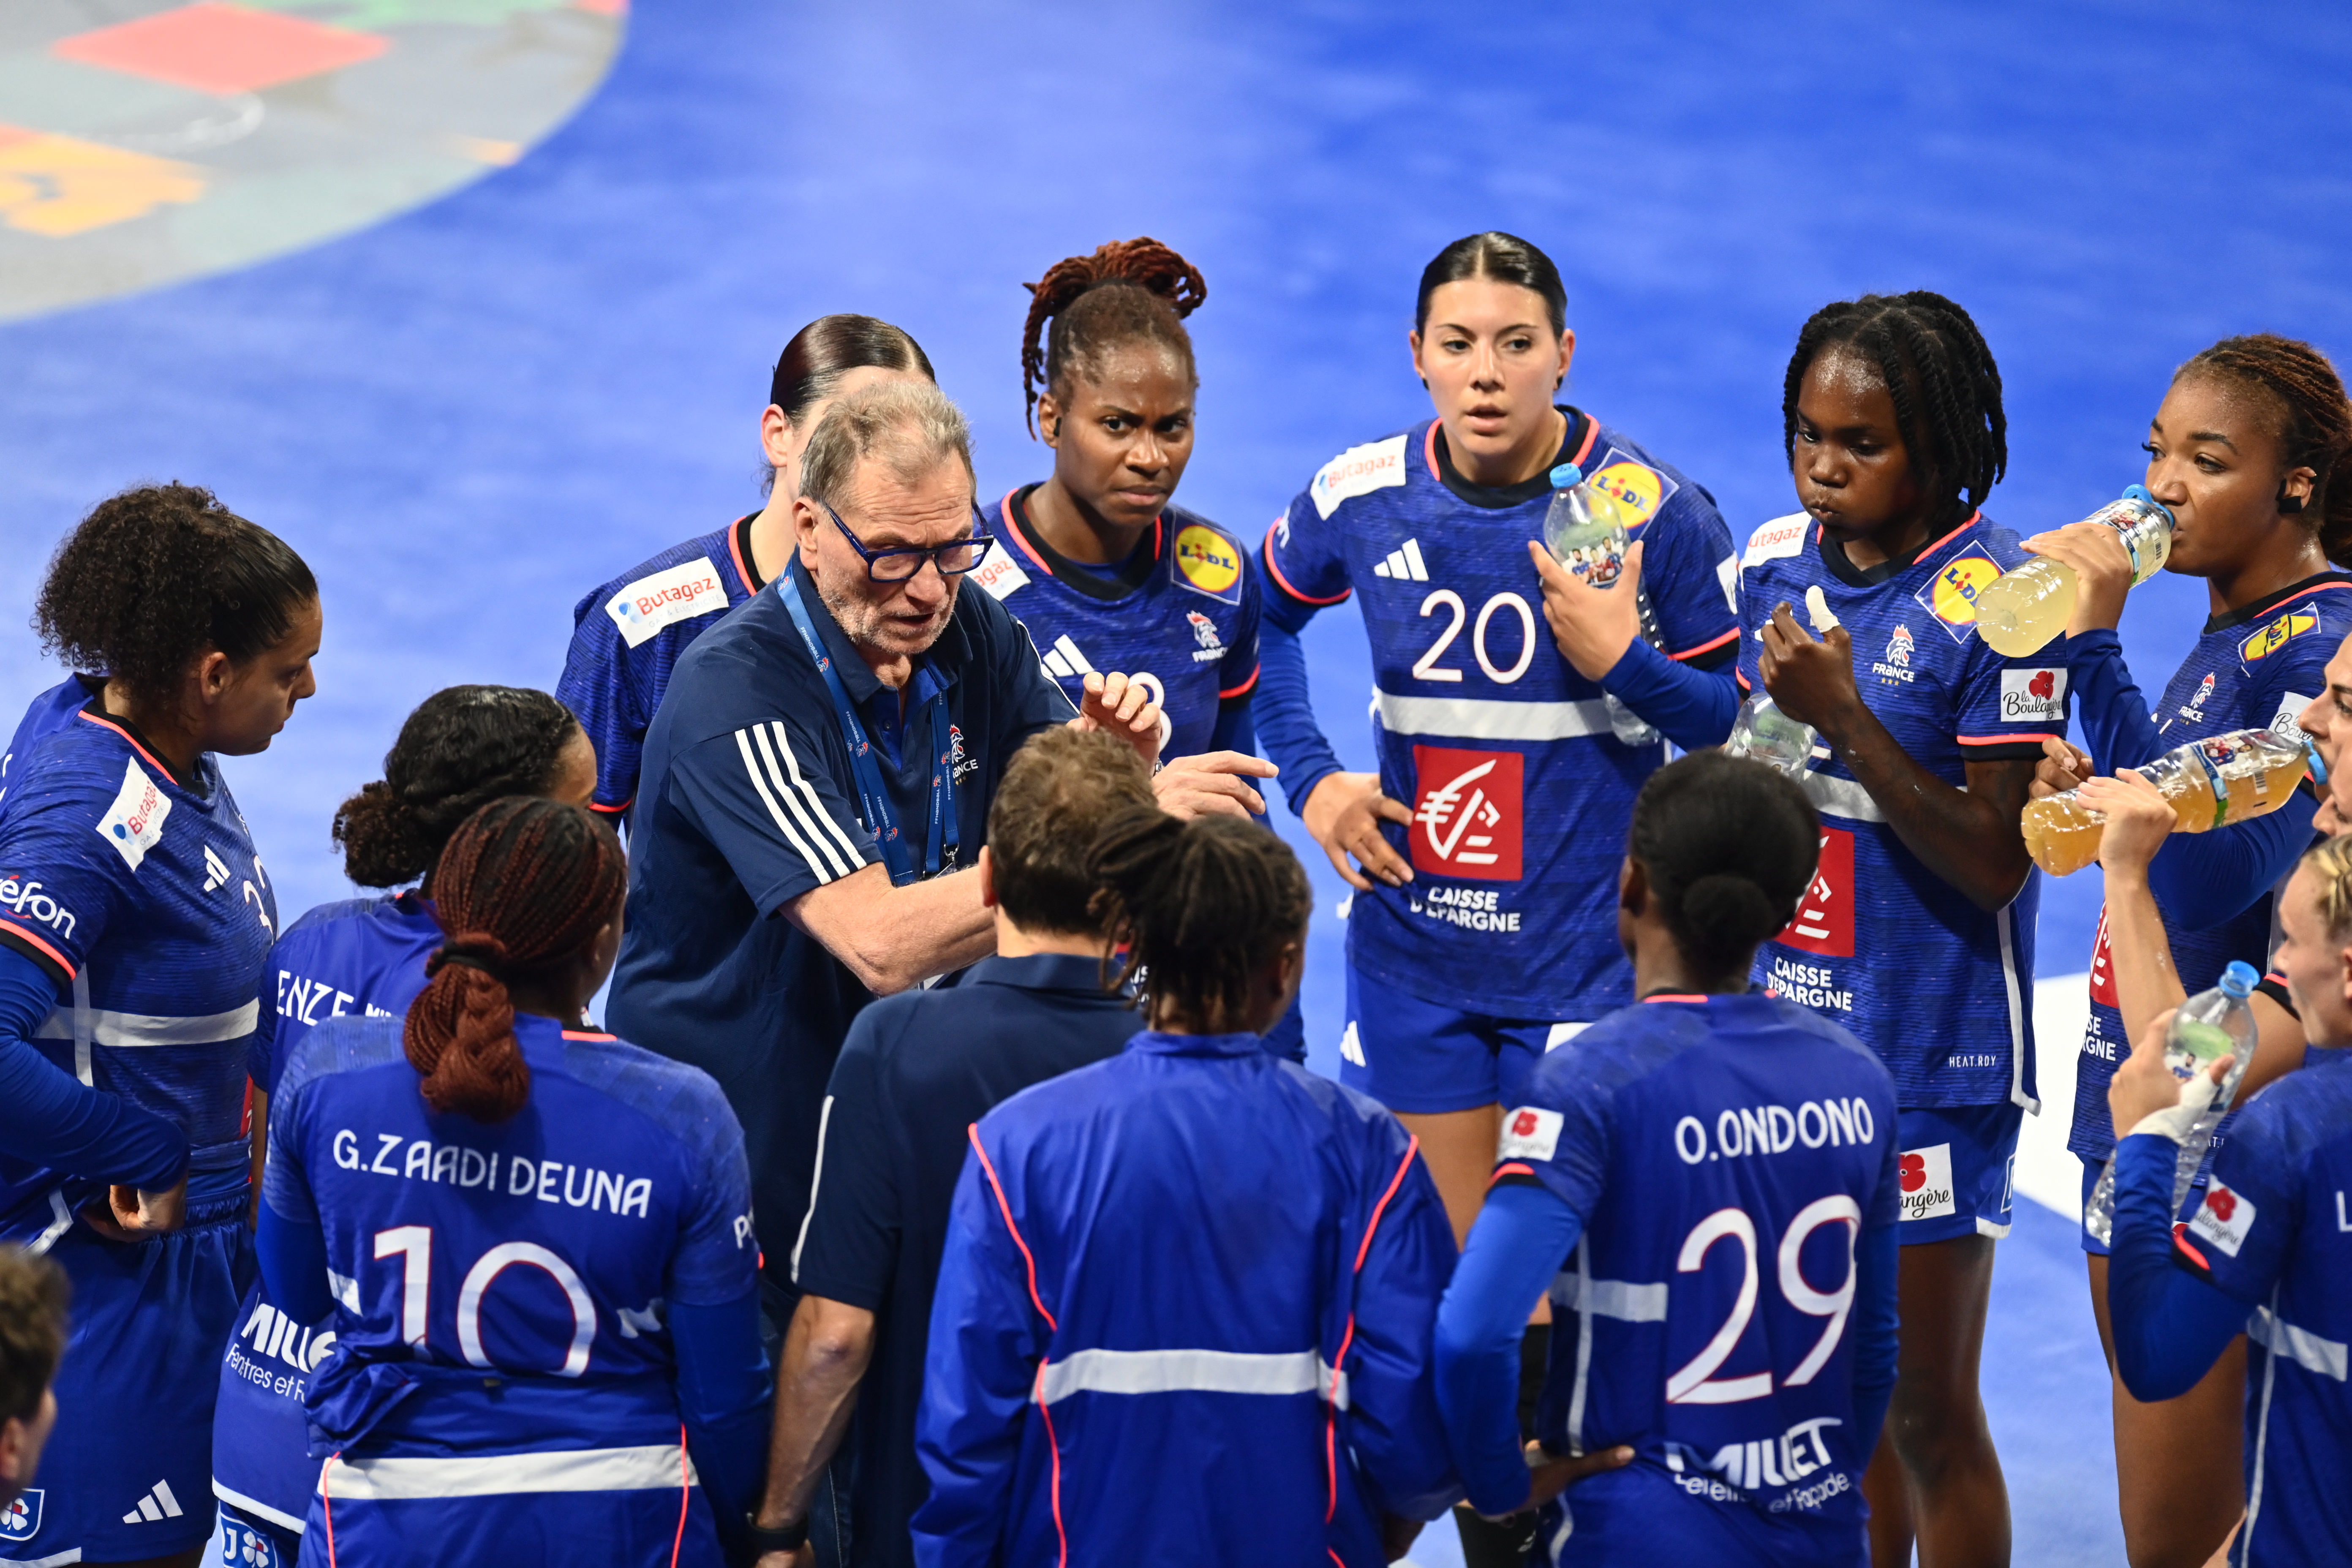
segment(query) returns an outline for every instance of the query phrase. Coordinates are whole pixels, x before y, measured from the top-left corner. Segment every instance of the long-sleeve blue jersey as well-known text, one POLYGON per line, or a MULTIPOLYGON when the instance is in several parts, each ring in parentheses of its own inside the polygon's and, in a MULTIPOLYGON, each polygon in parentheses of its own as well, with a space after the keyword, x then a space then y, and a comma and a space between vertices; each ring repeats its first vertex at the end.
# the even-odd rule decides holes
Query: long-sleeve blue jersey
POLYGON ((918 1445, 933 1492, 915 1519, 918 1560, 929 1565, 1029 1563, 1381 1564, 1380 1514, 1431 1518, 1458 1496, 1429 1377, 1435 1309, 1456 1253, 1444 1211, 1414 1143, 1391 1116, 1365 1098, 1265 1053, 1256 1036, 1182 1037, 1144 1032, 1120 1056, 1023 1091, 973 1126, 936 1295, 918 1445))

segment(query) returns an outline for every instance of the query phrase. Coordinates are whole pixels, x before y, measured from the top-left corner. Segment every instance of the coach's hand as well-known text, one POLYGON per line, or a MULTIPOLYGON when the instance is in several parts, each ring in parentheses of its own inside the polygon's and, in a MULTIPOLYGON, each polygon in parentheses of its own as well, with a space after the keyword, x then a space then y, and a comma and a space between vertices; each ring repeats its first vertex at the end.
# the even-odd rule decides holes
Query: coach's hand
POLYGON ((1833 626, 1818 640, 1797 622, 1790 604, 1780 603, 1763 631, 1759 668, 1768 693, 1787 716, 1813 727, 1833 748, 1842 745, 1853 717, 1865 710, 1854 682, 1851 637, 1843 626, 1833 626))
POLYGON ((1630 1447, 1622 1446, 1578 1457, 1551 1458, 1538 1443, 1528 1443, 1524 1453, 1531 1471, 1531 1492, 1528 1500, 1517 1511, 1543 1506, 1568 1488, 1591 1476, 1621 1468, 1632 1462, 1635 1451, 1630 1447))
POLYGON ((1542 585, 1545 616, 1561 656, 1587 679, 1598 681, 1621 660, 1640 633, 1638 599, 1643 545, 1636 542, 1626 553, 1621 575, 1613 585, 1603 589, 1568 571, 1539 543, 1530 541, 1528 548, 1542 585))
POLYGON ((1160 807, 1171 815, 1186 819, 1213 814, 1246 817, 1265 812, 1265 801, 1259 792, 1244 781, 1248 777, 1272 778, 1279 773, 1275 763, 1255 755, 1231 751, 1222 751, 1173 759, 1152 778, 1153 788, 1160 807))
POLYGON ((2042 741, 2043 758, 2036 763, 2034 777, 2029 790, 2030 798, 2039 799, 2076 788, 2095 775, 2095 766, 2091 756, 2061 738, 2052 737, 2042 741))
POLYGON ((120 1185, 110 1186, 107 1205, 91 1205, 83 1211, 82 1217, 99 1234, 120 1243, 137 1243, 177 1231, 184 1222, 186 1203, 186 1178, 167 1191, 152 1192, 120 1185))
POLYGON ((1412 869, 1382 836, 1378 824, 1384 820, 1410 826, 1412 816, 1410 807, 1381 792, 1378 774, 1344 773, 1328 774, 1316 785, 1300 814, 1303 822, 1342 878, 1357 889, 1370 891, 1373 885, 1367 875, 1392 887, 1413 881, 1412 869), (1349 855, 1363 867, 1360 873, 1349 865, 1349 855))
POLYGON ((1070 725, 1081 731, 1102 730, 1128 742, 1149 766, 1157 765, 1163 739, 1162 712, 1143 684, 1123 674, 1089 673, 1086 676, 1079 716, 1070 725))

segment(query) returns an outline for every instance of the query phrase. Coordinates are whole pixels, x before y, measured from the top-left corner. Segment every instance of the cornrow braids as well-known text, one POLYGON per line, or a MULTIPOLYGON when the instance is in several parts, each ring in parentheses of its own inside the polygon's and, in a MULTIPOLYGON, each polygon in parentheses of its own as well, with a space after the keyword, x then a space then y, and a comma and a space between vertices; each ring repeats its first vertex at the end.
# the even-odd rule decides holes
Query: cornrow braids
POLYGON ((1941 493, 1933 522, 1954 525, 1981 505, 2006 468, 2006 422, 1998 365, 1975 322, 1958 304, 1931 290, 1915 290, 1898 295, 1870 295, 1825 306, 1805 322, 1786 372, 1783 400, 1784 453, 1792 466, 1801 384, 1813 363, 1832 349, 1845 349, 1873 365, 1894 403, 1899 433, 1924 484, 1941 493))
POLYGON ((614 916, 625 890, 625 859, 613 831, 583 808, 542 798, 508 797, 484 805, 457 829, 444 847, 433 875, 436 916, 446 941, 427 961, 428 984, 408 1008, 404 1033, 404 1054, 422 1077, 421 1092, 436 1112, 456 1111, 487 1123, 509 1120, 528 1101, 530 1079, 515 1034, 509 982, 577 955, 614 916))
POLYGON ((2310 467, 2316 474, 2302 515, 2331 563, 2352 565, 2352 479, 2336 484, 2338 462, 2352 449, 2352 402, 2336 370, 2326 355, 2306 342, 2265 332, 2226 338, 2192 357, 2176 373, 2175 381, 2198 374, 2265 394, 2279 409, 2283 468, 2310 467))
POLYGON ((1214 817, 1181 821, 1153 807, 1133 808, 1105 826, 1088 858, 1097 887, 1090 911, 1128 957, 1115 985, 1142 975, 1155 1021, 1178 1017, 1203 1032, 1232 1032, 1244 1027, 1255 978, 1283 942, 1297 940, 1307 922, 1311 899, 1305 872, 1286 843, 1263 827, 1234 818, 1214 817))
POLYGON ((1089 374, 1114 345, 1139 341, 1152 343, 1178 355, 1193 382, 1198 378, 1192 342, 1181 321, 1205 301, 1206 283, 1199 269, 1171 247, 1144 237, 1105 244, 1089 256, 1069 257, 1051 267, 1038 282, 1024 285, 1033 295, 1024 331, 1022 363, 1030 430, 1035 434, 1034 411, 1041 388, 1063 396, 1070 373, 1089 374))

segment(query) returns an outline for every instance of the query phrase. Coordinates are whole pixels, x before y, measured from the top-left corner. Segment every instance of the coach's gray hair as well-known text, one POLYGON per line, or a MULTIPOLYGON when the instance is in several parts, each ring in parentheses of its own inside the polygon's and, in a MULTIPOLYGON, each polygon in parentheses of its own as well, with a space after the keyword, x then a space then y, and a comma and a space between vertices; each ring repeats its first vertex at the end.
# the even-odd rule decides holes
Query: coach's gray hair
POLYGON ((962 413, 935 384, 900 382, 870 386, 838 399, 827 409, 809 441, 802 458, 801 494, 838 510, 861 462, 878 457, 901 483, 915 483, 952 456, 973 477, 970 426, 962 413))

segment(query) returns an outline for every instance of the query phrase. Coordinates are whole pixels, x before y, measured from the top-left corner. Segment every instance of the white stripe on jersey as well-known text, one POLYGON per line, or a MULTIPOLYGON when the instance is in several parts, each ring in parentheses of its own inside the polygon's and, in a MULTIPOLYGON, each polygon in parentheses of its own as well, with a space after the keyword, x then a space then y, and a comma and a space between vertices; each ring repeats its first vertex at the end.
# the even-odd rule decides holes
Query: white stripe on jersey
POLYGON ((843 868, 844 875, 861 868, 863 858, 855 842, 835 819, 799 767, 795 754, 791 747, 785 727, 781 721, 771 721, 770 729, 793 787, 806 802, 811 812, 837 844, 842 856, 846 858, 843 868))
POLYGON ((1374 711, 1390 734, 1504 741, 1543 742, 1611 733, 1606 703, 1600 700, 1579 701, 1508 701, 1489 700, 1403 696, 1379 689, 1375 694, 1374 711))
POLYGON ((821 1109, 816 1156, 812 1178, 809 1205, 796 1238, 790 1260, 790 1268, 793 1279, 797 1284, 800 1261, 821 1187, 830 1116, 836 1097, 828 1093, 824 1099, 821 1109))
POLYGON ((2270 1306, 2256 1306, 2245 1328, 2250 1339, 2312 1373, 2344 1384, 2352 1371, 2352 1348, 2278 1318, 2270 1306))
MULTIPOLYGON (((237 1008, 209 1016, 187 1016, 143 1015, 89 1008, 80 1016, 87 1019, 88 1039, 95 1045, 121 1048, 177 1046, 226 1042, 252 1034, 257 1026, 258 999, 237 1008)), ((38 1028, 35 1037, 61 1040, 76 1039, 77 1009, 61 1007, 53 1010, 38 1028)))
POLYGON ((322 1466, 318 1493, 354 1500, 383 1501, 536 1493, 675 1489, 699 1479, 676 1443, 644 1447, 551 1451, 474 1458, 386 1457, 352 1460, 337 1458, 322 1466))
MULTIPOLYGON (((1143 1394, 1181 1392, 1209 1392, 1273 1395, 1319 1393, 1334 1388, 1335 1373, 1312 1349, 1288 1353, 1254 1353, 1200 1349, 1135 1351, 1089 1349, 1045 1364, 1033 1392, 1033 1401, 1047 1405, 1082 1392, 1143 1394)), ((1338 1405, 1346 1408, 1345 1379, 1338 1378, 1338 1405)))
MULTIPOLYGON (((828 882, 835 876, 812 849, 771 791, 767 776, 763 773, 762 759, 754 755, 754 742, 763 753, 768 748, 757 731, 746 729, 734 732, 750 781, 786 841, 802 855, 821 886, 828 882)), ((793 809, 797 815, 800 808, 795 800, 793 809)), ((782 780, 778 780, 778 789, 782 791, 782 780)))
POLYGON ((2026 1094, 2023 1086, 2027 1056, 2026 1018, 2015 953, 2011 909, 2006 906, 1995 914, 2007 1000, 2012 1051, 2011 1100, 2032 1114, 2040 1115, 2040 1099, 2026 1094))
POLYGON ((1664 1283, 1644 1283, 1619 1280, 1588 1279, 1564 1270, 1556 1276, 1552 1294, 1554 1305, 1562 1309, 1585 1310, 1597 1317, 1605 1317, 1629 1322, 1663 1322, 1667 1319, 1668 1286, 1664 1283))

